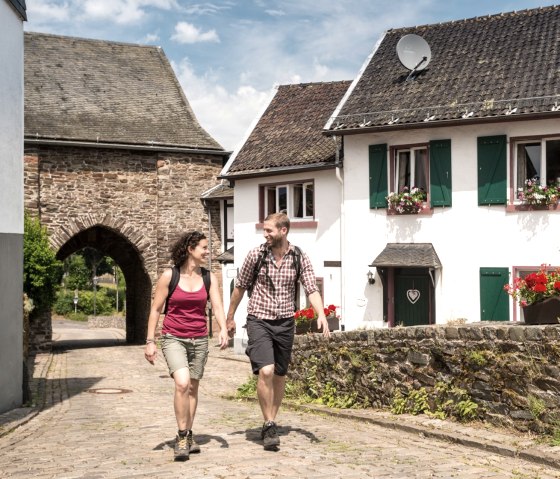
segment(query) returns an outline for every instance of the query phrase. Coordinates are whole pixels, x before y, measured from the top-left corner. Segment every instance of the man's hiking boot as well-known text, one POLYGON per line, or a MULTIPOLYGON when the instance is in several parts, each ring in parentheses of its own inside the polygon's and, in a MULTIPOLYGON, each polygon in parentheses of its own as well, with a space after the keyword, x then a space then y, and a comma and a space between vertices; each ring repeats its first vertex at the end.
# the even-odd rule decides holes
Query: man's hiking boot
POLYGON ((200 453, 200 447, 198 443, 194 440, 192 430, 189 430, 188 434, 187 435, 187 441, 190 453, 200 453))
POLYGON ((182 436, 178 434, 176 438, 174 449, 174 461, 185 461, 189 459, 189 447, 188 443, 187 436, 182 436))
POLYGON ((263 445, 265 450, 276 450, 280 444, 280 440, 278 435, 276 422, 269 421, 264 423, 262 429, 261 436, 263 440, 263 445))

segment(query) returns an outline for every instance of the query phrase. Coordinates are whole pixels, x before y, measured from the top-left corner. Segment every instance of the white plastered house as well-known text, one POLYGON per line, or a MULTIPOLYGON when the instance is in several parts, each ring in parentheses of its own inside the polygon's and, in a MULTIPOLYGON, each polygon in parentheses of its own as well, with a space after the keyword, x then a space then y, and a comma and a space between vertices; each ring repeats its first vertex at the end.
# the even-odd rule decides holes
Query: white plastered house
MULTIPOLYGON (((241 147, 232 154, 220 177, 229 181, 234 193, 234 222, 235 244, 233 263, 229 263, 224 274, 224 291, 229 293, 229 284, 250 249, 264 242, 262 226, 267 214, 285 209, 291 220, 289 241, 298 246, 310 257, 324 301, 328 304, 341 305, 341 248, 340 235, 341 181, 339 165, 341 142, 322 134, 321 130, 350 85, 349 81, 336 82, 287 85, 277 87, 272 99, 255 123, 241 147)), ((244 341, 244 329, 247 300, 246 295, 236 312, 237 334, 234 343, 236 349, 240 350, 244 341)), ((306 306, 305 294, 300 294, 300 306, 306 306)), ((224 302, 227 311, 229 301, 227 297, 224 302)))
POLYGON ((391 30, 385 33, 325 127, 325 134, 344 139, 342 240, 343 310, 347 329, 443 323, 453 320, 480 321, 520 321, 523 313, 502 288, 515 276, 538 270, 541 264, 560 265, 560 210, 557 203, 547 206, 529 206, 517 198, 526 181, 537 176, 540 185, 560 185, 560 9, 555 6, 417 27, 391 30), (386 196, 403 188, 423 187, 427 195, 419 214, 399 214, 389 207, 386 196), (369 284, 362 273, 369 264, 376 283, 369 284), (417 57, 411 66, 407 54, 417 57))
MULTIPOLYGON (((557 203, 544 207, 526 205, 517 194, 534 175, 543 186, 560 181, 560 78, 559 73, 560 7, 555 6, 430 25, 390 30, 383 35, 350 87, 341 89, 342 98, 323 127, 323 133, 336 147, 330 162, 306 163, 307 140, 316 141, 312 123, 288 94, 307 87, 296 85, 281 87, 242 147, 233 154, 221 175, 235 185, 235 267, 239 267, 249 249, 262 241, 260 227, 264 214, 274 209, 293 208, 294 189, 313 184, 313 218, 293 218, 290 240, 310 253, 326 302, 338 304, 344 330, 446 323, 451 320, 476 321, 523 321, 523 313, 502 288, 514 277, 538 270, 542 263, 560 266, 560 210, 557 203), (387 196, 404 188, 421 187, 427 194, 418 214, 399 214, 388 206, 387 196), (422 47, 407 54, 430 57, 417 70, 396 50, 400 39, 408 36, 422 47), (286 194, 287 202, 279 205, 279 196, 286 194)), ((235 320, 244 322, 243 307, 235 320)))

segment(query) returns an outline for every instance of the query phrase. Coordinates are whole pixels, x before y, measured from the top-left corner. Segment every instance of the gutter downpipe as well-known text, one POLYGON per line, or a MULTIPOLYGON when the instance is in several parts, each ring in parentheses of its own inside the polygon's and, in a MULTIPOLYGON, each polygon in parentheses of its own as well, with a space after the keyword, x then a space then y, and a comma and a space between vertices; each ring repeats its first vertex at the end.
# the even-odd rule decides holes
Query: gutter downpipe
MULTIPOLYGON (((344 247, 345 241, 344 242, 345 220, 344 195, 344 183, 342 175, 343 162, 340 154, 340 150, 338 146, 337 136, 333 134, 333 139, 335 143, 335 172, 337 180, 340 182, 341 188, 340 215, 339 235, 340 253, 340 259, 341 263, 340 272, 340 289, 341 311, 341 331, 345 331, 345 316, 343 313, 345 310, 345 293, 344 295, 345 287, 344 262, 343 257, 345 249, 344 247)), ((343 144, 343 136, 341 136, 341 149, 343 144)))
MULTIPOLYGON (((211 214, 210 203, 207 199, 203 199, 203 204, 207 211, 208 219, 208 241, 209 245, 208 268, 211 273, 212 271, 212 227, 211 214)), ((209 307, 208 308, 208 334, 211 339, 213 337, 212 310, 211 303, 208 298, 209 307)))

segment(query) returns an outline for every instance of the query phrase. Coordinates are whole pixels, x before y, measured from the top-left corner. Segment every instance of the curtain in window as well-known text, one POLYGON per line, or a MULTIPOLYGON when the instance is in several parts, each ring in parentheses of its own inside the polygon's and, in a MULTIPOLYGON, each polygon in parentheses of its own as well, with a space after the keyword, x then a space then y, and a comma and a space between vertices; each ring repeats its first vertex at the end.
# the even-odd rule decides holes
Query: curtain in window
POLYGON ((303 218, 303 187, 300 183, 293 186, 293 218, 303 218))

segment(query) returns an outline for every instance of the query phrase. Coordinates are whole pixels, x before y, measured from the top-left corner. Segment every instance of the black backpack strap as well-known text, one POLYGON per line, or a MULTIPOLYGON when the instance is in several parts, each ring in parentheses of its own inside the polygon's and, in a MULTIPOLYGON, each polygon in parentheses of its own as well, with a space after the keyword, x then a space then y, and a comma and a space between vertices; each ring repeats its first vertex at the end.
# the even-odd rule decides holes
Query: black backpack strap
POLYGON ((247 291, 249 297, 251 297, 261 268, 265 260, 266 255, 267 251, 266 247, 261 246, 261 249, 253 270, 253 274, 252 278, 251 283, 247 291))
POLYGON ((179 282, 180 278, 180 271, 179 269, 175 264, 172 268, 172 274, 170 282, 168 286, 168 293, 165 304, 164 313, 165 314, 167 314, 168 307, 168 303, 170 298, 177 286, 179 282))
POLYGON ((300 279, 301 271, 301 257, 302 253, 300 248, 294 245, 294 266, 296 273, 294 284, 294 307, 296 311, 298 308, 297 302, 298 298, 298 283, 300 279))
POLYGON ((209 270, 205 268, 201 267, 201 271, 205 288, 206 290, 208 301, 210 298, 209 294, 211 282, 211 275, 209 270))
POLYGON ((299 282, 301 273, 301 257, 302 253, 300 248, 296 246, 294 246, 294 264, 296 272, 296 276, 295 280, 296 286, 298 282, 299 282))

